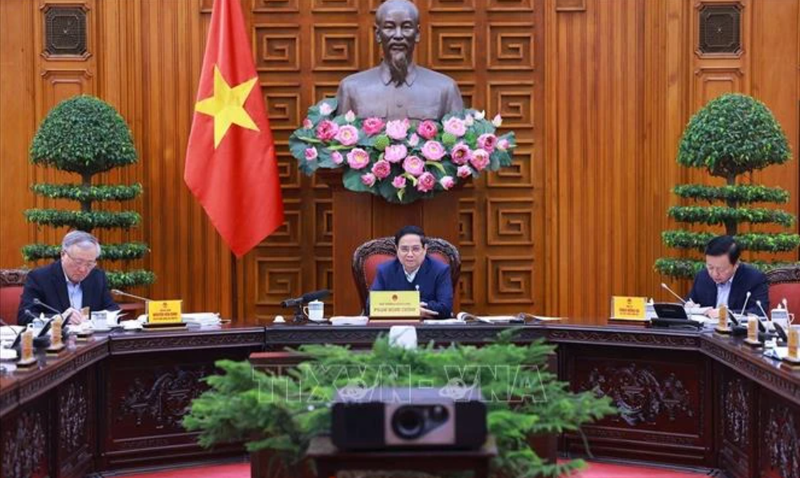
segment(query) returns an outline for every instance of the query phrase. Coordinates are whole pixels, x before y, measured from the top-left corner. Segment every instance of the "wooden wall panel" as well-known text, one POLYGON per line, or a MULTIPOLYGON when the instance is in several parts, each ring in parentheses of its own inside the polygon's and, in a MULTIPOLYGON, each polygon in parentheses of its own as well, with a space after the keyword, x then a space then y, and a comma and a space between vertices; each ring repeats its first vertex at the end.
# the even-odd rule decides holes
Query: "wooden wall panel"
MULTIPOLYGON (((469 106, 505 115, 505 127, 517 131, 520 145, 514 167, 480 179, 460 193, 459 234, 464 261, 460 297, 465 309, 488 313, 525 311, 570 316, 581 322, 603 322, 613 294, 645 295, 668 301, 652 268, 655 258, 674 253, 661 245, 660 232, 677 225, 666 217, 668 206, 680 203, 670 191, 676 183, 709 180, 675 164, 678 141, 689 117, 706 101, 725 91, 740 91, 761 98, 779 118, 796 152, 799 132, 800 0, 736 0, 742 7, 742 53, 726 56, 697 54, 698 12, 708 3, 732 4, 731 0, 418 0, 424 29, 417 60, 455 77, 469 106)), ((34 197, 23 184, 71 178, 28 164, 27 151, 36 127, 54 102, 80 91, 95 94, 114 104, 131 127, 141 160, 137 165, 103 175, 103 182, 143 182, 146 193, 130 205, 145 217, 141 227, 125 233, 101 234, 101 240, 142 239, 154 250, 139 264, 158 273, 158 284, 140 293, 158 298, 183 297, 187 310, 213 310, 255 321, 270 321, 280 299, 352 279, 331 277, 332 205, 327 187, 298 173, 287 147, 288 137, 310 104, 335 93, 338 82, 350 72, 376 65, 380 54, 370 30, 378 0, 242 0, 261 83, 275 135, 287 214, 286 225, 241 261, 234 261, 182 181, 183 165, 212 0, 2 0, 0 8, 0 268, 21 266, 20 247, 28 242, 59 239, 63 231, 38 230, 24 222, 23 210, 55 203, 34 197), (89 55, 63 60, 42 55, 43 10, 56 4, 83 5, 88 11, 89 55)), ((754 175, 754 181, 787 188, 793 196, 787 210, 798 212, 800 171, 796 160, 754 175)), ((685 293, 688 283, 669 283, 685 293)))

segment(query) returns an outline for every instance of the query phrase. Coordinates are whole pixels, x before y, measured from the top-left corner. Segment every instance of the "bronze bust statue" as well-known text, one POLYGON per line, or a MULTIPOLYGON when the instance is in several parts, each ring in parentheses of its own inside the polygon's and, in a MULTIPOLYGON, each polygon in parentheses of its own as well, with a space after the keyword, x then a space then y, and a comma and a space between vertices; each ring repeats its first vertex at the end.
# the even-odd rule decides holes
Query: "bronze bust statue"
POLYGON ((388 0, 377 9, 374 28, 377 42, 381 45, 384 57, 380 66, 348 76, 341 81, 337 94, 338 113, 343 114, 351 110, 360 117, 381 117, 389 120, 407 118, 420 120, 442 118, 445 114, 463 109, 463 102, 458 86, 452 78, 415 64, 413 60, 414 49, 420 38, 419 13, 415 5, 407 0, 388 0))

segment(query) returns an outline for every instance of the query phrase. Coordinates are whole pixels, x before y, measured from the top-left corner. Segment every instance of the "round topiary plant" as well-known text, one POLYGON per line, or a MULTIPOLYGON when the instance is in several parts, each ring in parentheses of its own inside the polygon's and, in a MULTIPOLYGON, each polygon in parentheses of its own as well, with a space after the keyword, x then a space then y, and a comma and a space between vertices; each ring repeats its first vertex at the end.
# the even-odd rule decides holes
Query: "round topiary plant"
MULTIPOLYGON (((795 250, 800 244, 800 236, 793 233, 754 232, 739 235, 739 224, 777 224, 786 228, 792 227, 796 218, 792 215, 779 209, 753 206, 759 203, 789 203, 789 193, 781 188, 737 183, 739 176, 777 164, 782 164, 791 159, 788 141, 780 125, 766 106, 754 98, 740 94, 725 94, 711 101, 691 118, 681 139, 677 160, 682 166, 705 169, 712 176, 724 178, 727 183, 723 186, 696 185, 678 185, 673 191, 677 196, 696 202, 692 205, 675 206, 669 209, 669 216, 681 223, 723 226, 725 234, 734 236, 742 250, 777 253, 795 250)), ((662 239, 668 247, 703 252, 706 244, 717 232, 704 231, 671 230, 662 232, 662 239)), ((663 274, 675 277, 691 277, 704 266, 702 261, 693 259, 659 258, 654 267, 663 274)), ((764 270, 785 265, 785 263, 756 261, 751 263, 764 270)))
MULTIPOLYGON (((75 201, 80 205, 80 210, 46 209, 32 209, 25 211, 27 220, 40 226, 65 227, 91 232, 95 229, 128 229, 141 223, 141 215, 132 211, 111 211, 93 210, 93 203, 113 201, 119 202, 132 200, 142 193, 142 184, 126 185, 92 185, 93 176, 118 167, 136 163, 138 158, 129 128, 123 119, 112 106, 95 97, 83 95, 70 98, 60 103, 49 112, 34 137, 30 150, 30 158, 32 163, 80 175, 82 182, 67 184, 35 184, 30 188, 38 196, 75 201)), ((104 243, 100 260, 110 261, 139 259, 149 250, 146 244, 138 242, 115 244, 104 243)), ((155 279, 153 272, 142 270, 109 271, 108 277, 111 288, 130 287, 152 283, 155 279)), ((59 258, 60 245, 33 244, 22 247, 25 261, 59 258)))

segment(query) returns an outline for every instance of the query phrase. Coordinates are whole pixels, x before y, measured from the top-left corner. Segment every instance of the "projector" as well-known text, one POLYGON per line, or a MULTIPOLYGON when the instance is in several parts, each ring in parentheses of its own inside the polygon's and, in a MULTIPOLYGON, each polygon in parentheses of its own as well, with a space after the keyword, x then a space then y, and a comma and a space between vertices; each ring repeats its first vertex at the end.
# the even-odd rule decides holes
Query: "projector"
POLYGON ((478 449, 484 444, 487 435, 486 408, 479 389, 470 387, 444 387, 440 388, 346 388, 337 390, 332 409, 332 441, 337 448, 344 450, 422 449, 478 449))

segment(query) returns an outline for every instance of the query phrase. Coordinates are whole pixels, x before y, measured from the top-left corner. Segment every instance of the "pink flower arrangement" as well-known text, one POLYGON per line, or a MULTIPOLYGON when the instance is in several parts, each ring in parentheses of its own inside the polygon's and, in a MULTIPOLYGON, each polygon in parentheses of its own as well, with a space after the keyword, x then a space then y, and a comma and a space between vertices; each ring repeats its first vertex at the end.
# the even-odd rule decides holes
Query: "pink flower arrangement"
POLYGON ((453 116, 444 123, 444 128, 445 132, 449 133, 457 137, 461 137, 465 135, 467 126, 463 120, 455 116, 453 116))
POLYGON ((365 173, 367 174, 361 175, 361 180, 362 184, 367 185, 365 186, 371 187, 375 184, 376 180, 376 176, 374 174, 370 173, 365 173))
POLYGON ((468 163, 472 155, 472 151, 470 150, 468 145, 462 142, 460 142, 454 146, 451 152, 451 157, 453 162, 457 165, 463 165, 468 163))
POLYGON ((482 149, 478 149, 474 151, 470 160, 471 165, 478 171, 484 170, 490 163, 490 156, 488 152, 482 149))
POLYGON ((316 148, 315 147, 305 148, 305 158, 307 161, 311 161, 316 160, 318 156, 318 152, 316 148))
POLYGON ((336 112, 337 102, 330 98, 310 108, 299 129, 289 137, 289 147, 301 170, 309 175, 320 168, 344 168, 343 181, 346 188, 356 191, 369 191, 391 202, 407 203, 453 189, 462 182, 478 176, 484 171, 492 171, 511 164, 515 144, 513 131, 498 136, 496 130, 503 122, 499 115, 489 120, 485 112, 469 109, 449 115, 445 121, 432 119, 414 120, 403 118, 388 120, 378 117, 359 118, 353 111, 336 112))
POLYGON ((401 140, 406 138, 410 124, 406 118, 402 120, 397 120, 389 121, 386 126, 386 132, 389 137, 395 140, 401 140))
POLYGON ((347 153, 347 161, 349 166, 354 169, 362 169, 368 165, 370 161, 369 154, 364 149, 356 148, 347 153))
POLYGON ((384 160, 380 160, 374 164, 372 168, 372 172, 375 176, 377 178, 382 180, 389 176, 391 172, 391 164, 384 160))
POLYGON ((498 139, 494 134, 487 133, 479 136, 477 140, 478 146, 489 153, 493 152, 497 143, 498 139))
POLYGON ((425 172, 419 176, 417 184, 417 190, 424 192, 428 192, 434 189, 437 183, 435 176, 429 172, 425 172))
POLYGON ((416 177, 421 175, 424 171, 425 164, 423 160, 416 156, 408 156, 403 163, 403 170, 416 177))
POLYGON ((323 120, 317 125, 316 130, 316 136, 318 140, 324 141, 328 141, 335 138, 339 130, 339 126, 332 121, 328 120, 323 120))
POLYGON ((419 135, 427 140, 431 140, 437 135, 438 131, 437 124, 430 120, 425 120, 419 124, 416 131, 419 135))
POLYGON ((362 123, 362 127, 364 131, 368 136, 372 136, 379 133, 383 130, 385 123, 381 118, 374 117, 370 117, 365 119, 362 123))
POLYGON ((403 160, 407 155, 408 151, 406 146, 402 144, 395 145, 391 145, 386 148, 384 154, 384 158, 391 163, 397 163, 403 160))
POLYGON ((454 187, 455 185, 455 179, 451 176, 445 176, 440 179, 439 183, 442 187, 444 190, 448 190, 454 187))
POLYGON ((358 141, 359 137, 358 129, 354 126, 350 125, 346 125, 339 128, 339 130, 334 139, 340 142, 342 145, 349 146, 355 145, 358 141))
POLYGON ((446 155, 446 151, 442 145, 442 144, 437 141, 429 140, 431 141, 426 141, 422 148, 422 153, 425 158, 432 161, 439 161, 446 155))
POLYGON ((406 186, 406 178, 403 176, 396 176, 392 181, 392 186, 396 188, 397 189, 404 189, 406 186))

